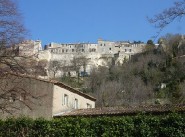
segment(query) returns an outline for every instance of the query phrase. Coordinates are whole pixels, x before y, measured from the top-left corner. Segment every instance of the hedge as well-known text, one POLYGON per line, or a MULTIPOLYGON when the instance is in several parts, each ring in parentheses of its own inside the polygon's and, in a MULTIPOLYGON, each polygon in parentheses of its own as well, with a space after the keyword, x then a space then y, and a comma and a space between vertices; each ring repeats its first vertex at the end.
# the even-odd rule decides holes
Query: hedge
POLYGON ((0 136, 3 137, 185 137, 185 113, 171 113, 164 115, 146 115, 142 114, 134 116, 101 117, 72 117, 60 118, 49 120, 42 119, 42 118, 34 120, 24 117, 15 119, 11 118, 4 120, 0 120, 0 136))

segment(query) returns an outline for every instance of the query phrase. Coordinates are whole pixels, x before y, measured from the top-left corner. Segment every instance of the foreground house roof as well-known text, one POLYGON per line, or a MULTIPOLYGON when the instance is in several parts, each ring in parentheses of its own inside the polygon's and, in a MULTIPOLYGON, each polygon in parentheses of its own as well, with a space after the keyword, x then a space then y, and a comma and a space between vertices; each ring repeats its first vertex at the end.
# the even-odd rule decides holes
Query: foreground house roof
POLYGON ((159 114, 173 112, 185 112, 185 104, 183 105, 160 105, 148 106, 130 107, 107 107, 99 108, 85 109, 81 109, 73 110, 69 112, 64 113, 60 115, 54 117, 60 117, 77 116, 109 116, 126 115, 133 115, 141 113, 146 113, 159 114))

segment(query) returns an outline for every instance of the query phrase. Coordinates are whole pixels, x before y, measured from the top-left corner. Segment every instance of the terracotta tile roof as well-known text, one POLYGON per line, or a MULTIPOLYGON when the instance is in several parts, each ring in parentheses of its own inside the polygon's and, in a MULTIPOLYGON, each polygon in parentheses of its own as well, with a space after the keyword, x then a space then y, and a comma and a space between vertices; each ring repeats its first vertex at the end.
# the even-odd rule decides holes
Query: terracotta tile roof
POLYGON ((79 95, 84 97, 93 101, 96 101, 96 98, 93 97, 80 91, 73 88, 61 82, 54 80, 50 80, 42 79, 37 77, 24 74, 17 74, 13 73, 9 73, 7 74, 18 76, 18 77, 29 78, 45 82, 52 83, 53 83, 53 84, 68 90, 79 95))
POLYGON ((69 86, 64 84, 65 83, 57 82, 55 83, 54 84, 58 86, 66 89, 72 92, 84 97, 93 101, 97 101, 95 100, 97 99, 89 95, 75 89, 69 86))
POLYGON ((106 107, 100 108, 82 109, 72 110, 71 112, 67 112, 60 115, 61 116, 55 116, 58 117, 77 116, 104 116, 127 115, 132 115, 140 113, 149 113, 158 114, 172 112, 174 111, 179 112, 185 112, 185 105, 171 106, 172 105, 155 105, 153 106, 148 106, 130 107, 106 107))

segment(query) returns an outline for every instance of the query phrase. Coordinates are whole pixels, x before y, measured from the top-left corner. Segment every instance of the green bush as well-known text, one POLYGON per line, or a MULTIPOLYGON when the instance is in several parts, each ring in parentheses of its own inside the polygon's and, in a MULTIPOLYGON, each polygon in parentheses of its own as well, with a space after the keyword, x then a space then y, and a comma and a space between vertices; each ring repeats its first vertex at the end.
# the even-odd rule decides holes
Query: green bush
POLYGON ((105 117, 76 117, 58 118, 50 120, 40 119, 33 120, 25 117, 16 119, 11 118, 4 120, 0 120, 0 136, 3 137, 137 137, 185 137, 185 114, 172 113, 170 114, 152 115, 148 115, 142 114, 134 116, 129 116, 105 117))

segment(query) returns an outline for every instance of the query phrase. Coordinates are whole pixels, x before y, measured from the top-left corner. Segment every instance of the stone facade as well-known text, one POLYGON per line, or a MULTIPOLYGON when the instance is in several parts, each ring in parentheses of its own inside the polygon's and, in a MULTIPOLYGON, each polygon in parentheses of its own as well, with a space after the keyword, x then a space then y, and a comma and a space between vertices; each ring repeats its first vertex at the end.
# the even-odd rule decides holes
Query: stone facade
POLYGON ((17 45, 19 49, 19 55, 24 56, 31 56, 36 55, 40 52, 38 51, 42 51, 42 47, 41 42, 40 40, 32 41, 34 40, 29 40, 25 41, 21 43, 18 45, 17 45))
MULTIPOLYGON (((116 63, 123 63, 126 58, 127 60, 134 54, 142 52, 146 44, 142 43, 135 43, 127 41, 115 41, 117 42, 98 39, 97 43, 67 43, 69 44, 62 43, 51 43, 46 46, 45 50, 39 50, 42 49, 38 47, 42 44, 38 44, 39 46, 34 46, 38 48, 32 48, 38 50, 32 50, 28 53, 26 53, 30 51, 20 52, 29 55, 37 52, 38 54, 38 58, 41 60, 47 60, 48 62, 56 60, 59 61, 65 62, 65 65, 70 66, 73 59, 73 58, 84 57, 88 59, 87 67, 86 70, 89 75, 92 69, 92 68, 100 66, 108 66, 110 63, 111 59, 112 59, 116 56, 115 64, 116 63)), ((63 73, 62 70, 56 74, 56 77, 60 77, 63 73)), ((48 76, 52 78, 52 73, 48 70, 48 76)), ((82 72, 84 67, 80 67, 80 72, 82 72)), ((75 75, 76 73, 72 72, 70 73, 75 75)), ((36 44, 39 41, 35 41, 36 44)))
POLYGON ((116 54, 120 52, 125 52, 125 54, 135 54, 141 52, 142 52, 143 47, 147 44, 141 43, 134 43, 127 41, 120 41, 116 42, 99 39, 97 44, 93 43, 79 43, 67 44, 51 43, 46 46, 47 47, 46 50, 48 50, 53 54, 77 54, 75 53, 81 54, 85 54, 94 53, 103 55, 106 54, 110 55, 112 54, 116 54))
POLYGON ((20 76, 9 74, 11 75, 8 75, 4 78, 0 80, 0 85, 2 88, 0 89, 0 93, 2 93, 6 91, 10 91, 9 95, 8 93, 10 99, 5 101, 6 100, 1 100, 1 104, 5 102, 9 105, 7 105, 6 109, 8 109, 10 113, 8 113, 5 111, 0 110, 0 117, 3 118, 14 116, 15 117, 23 116, 27 116, 35 119, 36 118, 43 117, 49 120, 52 116, 52 108, 53 88, 53 84, 49 82, 45 82, 40 80, 36 80, 36 79, 23 76, 24 77, 20 76), (6 82, 6 86, 4 85, 6 82))
POLYGON ((1 87, 0 92, 2 93, 6 91, 9 91, 11 95, 9 96, 9 100, 3 101, 1 98, 0 103, 1 105, 5 103, 6 101, 7 105, 7 109, 12 113, 8 113, 2 109, 0 109, 0 118, 4 118, 12 116, 16 117, 23 116, 27 116, 35 119, 36 118, 43 117, 47 119, 51 119, 55 115, 63 113, 68 112, 74 109, 79 109, 94 108, 95 106, 95 101, 96 99, 90 96, 72 88, 62 83, 56 81, 52 81, 44 80, 32 77, 30 77, 23 75, 19 75, 11 74, 6 76, 6 78, 2 79, 0 79, 4 81, 0 81, 0 85, 1 87), (2 88, 5 87, 5 89, 2 88))

